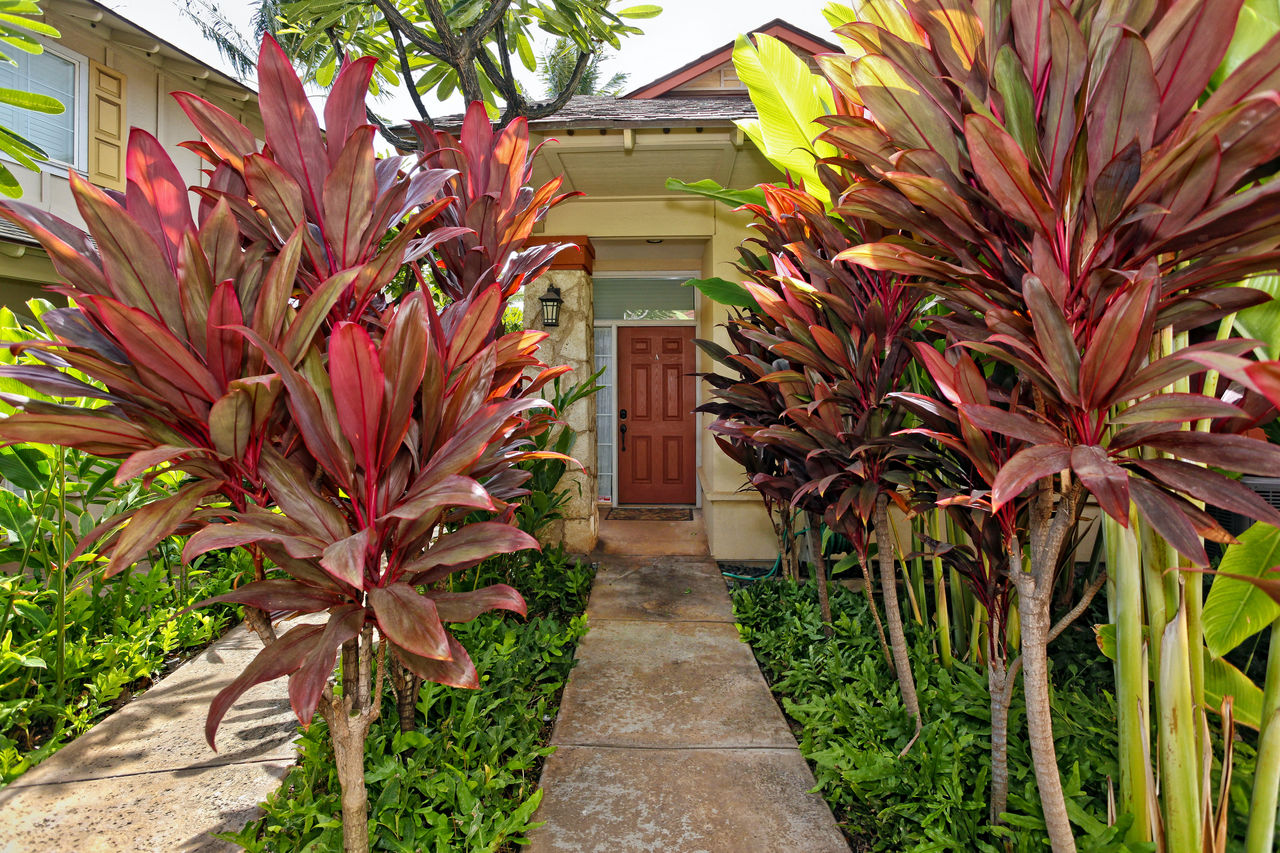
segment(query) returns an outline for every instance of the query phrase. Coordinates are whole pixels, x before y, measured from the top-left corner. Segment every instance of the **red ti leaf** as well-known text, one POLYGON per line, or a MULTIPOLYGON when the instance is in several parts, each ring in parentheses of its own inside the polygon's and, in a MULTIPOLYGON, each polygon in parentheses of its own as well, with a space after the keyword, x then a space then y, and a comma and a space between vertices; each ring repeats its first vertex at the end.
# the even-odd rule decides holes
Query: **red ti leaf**
POLYGON ((458 475, 449 475, 438 482, 410 496, 387 511, 385 517, 412 520, 419 518, 434 509, 442 507, 461 507, 491 511, 495 508, 489 494, 479 482, 469 477, 458 475))
POLYGON ((522 595, 511 586, 504 584, 496 584, 478 590, 457 593, 428 591, 427 595, 435 602, 440 619, 445 623, 468 622, 485 612, 496 609, 503 609, 518 613, 523 616, 527 614, 527 607, 522 595))
POLYGON ((1138 459, 1135 464, 1147 471, 1152 478, 1168 488, 1201 501, 1208 505, 1238 513, 1280 528, 1280 514, 1259 496, 1257 492, 1237 481, 1205 468, 1185 462, 1169 459, 1138 459))
POLYGON ((1014 455, 1000 469, 993 484, 992 497, 993 510, 997 511, 1005 504, 1017 497, 1028 486, 1044 478, 1058 473, 1071 465, 1071 449, 1061 446, 1037 446, 1025 449, 1014 455))
POLYGON ((1261 440, 1233 434, 1214 434, 1191 431, 1169 431, 1147 436, 1143 443, 1147 446, 1193 462, 1197 462, 1241 473, 1262 476, 1270 476, 1280 469, 1280 447, 1261 440))
POLYGON ((171 267, 176 271, 178 248, 188 233, 194 234, 196 229, 191 213, 186 184, 161 143, 145 130, 135 127, 130 132, 126 161, 128 210, 151 232, 167 258, 171 267))
POLYGON ((1122 468, 1111 461, 1105 449, 1095 445, 1077 445, 1071 449, 1071 468, 1085 486, 1098 501, 1101 509, 1124 526, 1128 526, 1129 514, 1129 476, 1122 468))
POLYGON ((248 583, 227 593, 197 602, 191 607, 201 607, 217 603, 235 603, 254 607, 269 613, 278 612, 305 613, 317 612, 341 604, 343 599, 338 594, 290 579, 276 578, 248 583))
POLYGON ((327 95, 324 109, 326 137, 331 165, 336 162, 348 139, 359 126, 366 125, 368 121, 365 109, 365 102, 369 86, 377 61, 376 57, 366 56, 352 61, 344 62, 327 95))
POLYGON ((159 542, 173 532, 182 522, 187 521, 205 498, 220 489, 222 482, 206 480, 195 482, 185 486, 172 496, 152 502, 139 510, 124 528, 112 552, 112 557, 105 570, 105 574, 109 577, 134 564, 143 557, 159 542))
POLYGON ((1143 151, 1150 148, 1154 134, 1160 95, 1152 66, 1152 58, 1142 37, 1130 30, 1122 30, 1117 38, 1110 57, 1093 92, 1086 114, 1089 179, 1095 180, 1104 167, 1135 138, 1143 151))
POLYGON ((366 125, 351 135, 324 183, 323 196, 325 233, 330 246, 336 250, 338 265, 344 267, 354 264, 359 258, 363 245, 363 236, 367 229, 376 198, 375 164, 376 156, 373 144, 374 127, 366 125))
POLYGON ((366 528, 357 533, 334 543, 326 548, 320 561, 320 565, 335 578, 357 589, 364 589, 369 545, 373 528, 366 528))
POLYGON ((252 132, 228 113, 205 100, 187 92, 177 92, 172 95, 204 140, 219 157, 227 161, 236 172, 242 171, 245 156, 259 150, 252 132))
POLYGON ((1044 194, 1032 177, 1028 159, 1016 142, 1003 128, 983 116, 971 114, 965 118, 965 133, 974 170, 984 188, 1011 216, 1039 233, 1046 239, 1051 238, 1056 217, 1044 194))
POLYGON ((270 645, 262 649, 240 675, 218 693, 211 704, 205 726, 206 740, 216 751, 215 736, 221 721, 234 702, 251 687, 295 672, 302 664, 323 631, 322 626, 310 625, 301 625, 292 629, 270 645))
POLYGON ((439 616, 434 602, 405 583, 395 583, 385 587, 376 587, 368 591, 368 598, 382 632, 396 645, 420 657, 436 660, 450 660, 449 638, 439 616))
POLYGON ((361 606, 349 604, 334 609, 318 641, 311 645, 298 669, 290 677, 288 689, 291 704, 300 722, 304 727, 309 725, 314 715, 325 686, 334 669, 338 649, 346 642, 357 636, 364 624, 366 610, 361 606))
POLYGON ((963 403, 958 406, 959 410, 976 426, 983 430, 1013 437, 1033 444, 1062 445, 1066 444, 1063 434, 1049 426, 1035 421, 1026 416, 994 407, 969 403, 963 403))
POLYGON ((467 689, 476 689, 479 685, 478 675, 472 662, 464 647, 454 637, 448 635, 449 658, 445 660, 436 660, 420 656, 399 647, 395 648, 395 652, 409 669, 424 680, 445 685, 467 689))
POLYGON ((331 336, 329 344, 329 368, 338 420, 342 430, 367 472, 372 472, 376 467, 378 456, 378 428, 385 391, 385 376, 378 354, 368 333, 355 323, 344 322, 339 324, 331 336))
POLYGON ((266 141, 274 153, 277 162, 289 171, 302 187, 308 212, 315 221, 320 221, 322 189, 328 169, 328 157, 318 122, 301 82, 284 52, 270 35, 264 35, 259 54, 259 105, 266 141))
POLYGON ((1171 545, 1180 553, 1192 560, 1195 565, 1204 566, 1208 561, 1201 538, 1194 525, 1183 511, 1183 504, 1159 487, 1137 477, 1129 479, 1129 492, 1144 521, 1148 523, 1171 545))
POLYGON ((404 571, 413 575, 412 582, 416 584, 428 583, 459 568, 475 564, 493 555, 540 548, 536 539, 512 526, 498 522, 481 522, 468 525, 457 531, 440 536, 424 554, 406 563, 404 571))

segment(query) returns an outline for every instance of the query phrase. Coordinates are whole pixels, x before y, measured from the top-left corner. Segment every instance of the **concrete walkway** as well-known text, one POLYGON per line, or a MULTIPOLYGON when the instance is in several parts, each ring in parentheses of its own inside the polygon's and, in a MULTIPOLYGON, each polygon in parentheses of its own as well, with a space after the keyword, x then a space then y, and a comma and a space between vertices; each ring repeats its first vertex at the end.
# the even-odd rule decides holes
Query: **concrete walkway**
POLYGON ((261 643, 241 625, 149 690, 0 792, 0 851, 75 851, 79 853, 130 851, 220 851, 240 848, 208 837, 211 832, 238 830, 259 814, 258 804, 277 789, 296 756, 292 743, 298 724, 287 702, 287 682, 282 679, 251 689, 232 708, 220 727, 216 754, 205 742, 203 728, 209 701, 260 651, 261 643))
MULTIPOLYGON (((705 553, 680 556, 613 556, 626 547, 627 530, 601 530, 606 549, 587 609, 591 629, 581 643, 551 741, 559 749, 547 760, 541 780, 545 798, 535 819, 547 823, 531 835, 530 853, 594 853, 600 851, 743 853, 848 853, 849 849, 821 797, 808 793, 816 783, 746 644, 738 639, 727 590, 716 565, 705 553)), ((664 532, 644 530, 634 550, 643 552, 645 544, 699 543, 680 523, 666 522, 664 532)), ((654 522, 605 522, 611 527, 654 522)))

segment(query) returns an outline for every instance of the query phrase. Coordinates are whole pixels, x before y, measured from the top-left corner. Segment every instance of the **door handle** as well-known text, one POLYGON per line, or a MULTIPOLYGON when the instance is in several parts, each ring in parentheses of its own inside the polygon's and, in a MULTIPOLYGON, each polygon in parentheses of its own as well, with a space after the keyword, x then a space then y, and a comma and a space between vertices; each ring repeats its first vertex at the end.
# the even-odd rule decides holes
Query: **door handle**
POLYGON ((626 448, 626 442, 627 426, 624 422, 619 428, 621 440, 620 445, 620 451, 625 452, 626 448))

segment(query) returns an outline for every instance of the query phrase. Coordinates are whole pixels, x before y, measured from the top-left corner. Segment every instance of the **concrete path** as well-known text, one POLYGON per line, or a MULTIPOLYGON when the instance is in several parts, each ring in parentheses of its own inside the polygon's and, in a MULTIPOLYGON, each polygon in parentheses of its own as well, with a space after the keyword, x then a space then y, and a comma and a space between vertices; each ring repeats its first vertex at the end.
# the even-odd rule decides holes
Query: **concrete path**
MULTIPOLYGON (((725 584, 714 561, 705 556, 612 556, 604 553, 587 610, 591 631, 581 641, 551 742, 559 749, 546 761, 541 780, 545 798, 535 819, 547 823, 531 835, 530 853, 582 853, 636 851, 674 853, 849 853, 825 801, 809 792, 816 783, 748 648, 738 637, 725 584)), ((671 530, 651 541, 687 542, 690 536, 671 530)), ((615 550, 626 537, 614 530, 608 540, 615 550)), ((609 522, 610 527, 648 522, 609 522)))
POLYGON ((261 649, 259 640, 241 625, 151 689, 0 792, 0 851, 75 851, 79 853, 130 851, 218 851, 240 849, 209 837, 209 833, 240 829, 259 814, 258 804, 277 789, 296 756, 293 744, 298 722, 287 704, 287 682, 282 679, 251 689, 232 708, 220 727, 216 754, 205 742, 203 729, 208 703, 261 649))

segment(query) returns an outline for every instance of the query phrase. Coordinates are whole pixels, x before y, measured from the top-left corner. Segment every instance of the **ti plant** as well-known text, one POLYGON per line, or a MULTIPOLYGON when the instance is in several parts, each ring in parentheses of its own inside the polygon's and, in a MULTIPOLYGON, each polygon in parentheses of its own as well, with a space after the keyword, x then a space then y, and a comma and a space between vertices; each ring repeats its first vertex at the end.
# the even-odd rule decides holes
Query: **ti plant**
MULTIPOLYGON (((1192 356, 1241 355, 1251 344, 1227 338, 1172 349, 1173 338, 1258 301, 1258 292, 1230 285, 1280 262, 1279 184, 1254 182, 1259 170, 1280 153, 1280 110, 1274 90, 1280 67, 1280 40, 1272 39, 1196 106, 1229 43, 1241 0, 1209 5, 1195 0, 1129 4, 1018 0, 1008 3, 871 0, 838 32, 858 50, 820 60, 839 96, 866 109, 864 117, 832 117, 824 139, 839 148, 839 163, 855 178, 836 203, 837 213, 870 219, 905 234, 849 248, 839 258, 915 280, 941 297, 948 311, 935 325, 959 346, 1013 368, 1019 403, 1006 411, 960 405, 975 426, 1033 443, 1000 465, 990 496, 995 511, 1031 488, 1028 527, 1012 539, 1016 586, 1022 623, 1022 652, 1030 741, 1053 850, 1075 850, 1053 747, 1046 653, 1054 572, 1087 495, 1124 531, 1139 519, 1192 565, 1206 563, 1201 537, 1225 535, 1197 505, 1200 500, 1275 522, 1277 516, 1239 484, 1203 466, 1250 473, 1274 473, 1280 450, 1258 439, 1185 427, 1244 417, 1239 405, 1191 389, 1207 369, 1192 356)), ((1150 618, 1150 636, 1162 638, 1159 763, 1164 842, 1171 851, 1199 848, 1205 828, 1198 716, 1203 682, 1187 643, 1199 641, 1199 585, 1157 566, 1148 598, 1168 605, 1150 618)), ((1146 673, 1142 658, 1142 576, 1132 560, 1111 563, 1118 631, 1122 741, 1121 808, 1136 815, 1131 839, 1152 840, 1144 744, 1146 673)))
MULTIPOLYGON (((729 323, 740 353, 734 357, 704 345, 704 349, 743 376, 746 382, 728 383, 722 378, 712 379, 721 403, 703 407, 720 417, 711 428, 733 442, 770 449, 786 459, 787 475, 793 482, 789 503, 807 508, 829 526, 855 544, 870 590, 868 532, 874 531, 890 649, 906 709, 920 730, 920 713, 903 630, 888 506, 911 477, 907 464, 913 438, 899 434, 905 413, 885 398, 900 386, 912 356, 907 341, 923 294, 896 275, 836 260, 853 241, 883 236, 881 225, 854 218, 829 218, 821 200, 802 190, 765 186, 763 204, 749 204, 768 264, 750 263, 743 268, 751 277, 744 287, 759 310, 729 323), (769 355, 761 359, 744 341, 764 348, 769 355), (748 389, 746 383, 776 386, 777 391, 748 389), (763 414, 750 408, 764 401, 763 414)), ((820 596, 825 590, 825 577, 819 578, 820 596)))
POLYGON ((548 267, 556 247, 522 247, 537 220, 558 200, 558 181, 529 190, 527 129, 518 120, 496 135, 479 104, 468 113, 460 142, 440 134, 419 156, 377 158, 363 105, 373 60, 357 60, 344 66, 325 106, 325 134, 283 52, 267 37, 258 61, 266 146, 217 108, 190 94, 176 95, 203 138, 188 145, 211 164, 209 186, 188 190, 158 142, 140 130, 131 134, 126 193, 106 193, 72 175, 72 187, 89 234, 33 208, 12 203, 0 212, 42 242, 64 283, 53 288, 74 303, 46 316, 55 339, 25 344, 44 364, 6 366, 2 374, 55 397, 102 401, 91 409, 33 400, 0 424, 0 440, 39 440, 124 460, 117 479, 129 480, 161 466, 186 478, 177 493, 105 522, 111 573, 130 565, 170 532, 192 533, 185 556, 243 544, 259 557, 257 578, 214 600, 244 604, 267 646, 211 705, 206 733, 211 743, 227 708, 251 685, 288 675, 291 704, 305 726, 318 710, 330 726, 342 789, 344 845, 350 852, 369 848, 363 765, 366 729, 380 712, 385 677, 392 660, 418 678, 467 687, 478 684, 470 658, 445 627, 496 607, 524 613, 521 595, 505 584, 468 592, 449 591, 448 575, 494 555, 538 546, 511 524, 527 473, 518 464, 550 454, 530 450, 530 438, 547 425, 526 413, 549 406, 535 394, 563 370, 544 367, 535 356, 541 333, 500 333, 505 299, 548 267), (386 287, 408 263, 425 287, 391 300, 386 287), (437 311, 418 260, 425 259, 449 302, 437 311), (301 622, 277 638, 273 621, 298 614, 324 614, 301 622), (493 520, 464 523, 478 509, 493 520))

